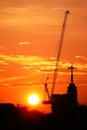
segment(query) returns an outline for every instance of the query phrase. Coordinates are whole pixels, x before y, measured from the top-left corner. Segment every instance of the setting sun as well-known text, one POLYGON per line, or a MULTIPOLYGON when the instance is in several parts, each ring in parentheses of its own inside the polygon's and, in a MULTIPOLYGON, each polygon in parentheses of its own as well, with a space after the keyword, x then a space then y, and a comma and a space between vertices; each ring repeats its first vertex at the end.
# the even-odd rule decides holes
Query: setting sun
POLYGON ((28 103, 32 105, 37 105, 39 103, 39 99, 40 100, 38 95, 34 94, 33 94, 29 96, 28 99, 28 103))

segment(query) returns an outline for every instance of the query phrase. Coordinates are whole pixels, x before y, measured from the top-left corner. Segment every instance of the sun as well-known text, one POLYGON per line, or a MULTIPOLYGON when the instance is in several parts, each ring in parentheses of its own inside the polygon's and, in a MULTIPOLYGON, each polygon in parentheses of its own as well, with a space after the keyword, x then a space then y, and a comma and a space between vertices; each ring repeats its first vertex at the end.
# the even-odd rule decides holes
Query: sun
POLYGON ((39 104, 40 99, 38 95, 36 94, 31 94, 28 98, 28 103, 32 105, 36 105, 39 104))

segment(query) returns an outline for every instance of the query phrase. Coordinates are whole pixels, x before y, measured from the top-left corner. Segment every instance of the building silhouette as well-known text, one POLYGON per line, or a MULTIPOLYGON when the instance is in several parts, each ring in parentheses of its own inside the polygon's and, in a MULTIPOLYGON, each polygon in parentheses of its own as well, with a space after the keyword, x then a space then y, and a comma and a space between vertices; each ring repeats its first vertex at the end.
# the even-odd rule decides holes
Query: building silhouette
POLYGON ((71 67, 67 68, 71 70, 71 82, 67 88, 67 93, 65 94, 53 94, 52 97, 52 107, 51 105, 52 109, 51 107, 52 111, 52 114, 55 116, 57 116, 65 118, 74 118, 76 116, 77 110, 77 88, 75 84, 73 82, 73 71, 74 67, 72 65, 71 67))

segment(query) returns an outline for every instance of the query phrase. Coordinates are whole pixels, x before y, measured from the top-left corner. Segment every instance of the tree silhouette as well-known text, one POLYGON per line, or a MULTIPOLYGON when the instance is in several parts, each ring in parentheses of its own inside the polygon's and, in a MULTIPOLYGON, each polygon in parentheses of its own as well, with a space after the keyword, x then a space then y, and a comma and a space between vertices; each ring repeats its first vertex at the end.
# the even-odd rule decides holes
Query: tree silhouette
POLYGON ((32 130, 35 129, 33 130, 40 129, 40 130, 47 129, 52 129, 56 130, 57 129, 62 130, 67 129, 72 130, 78 128, 78 129, 82 128, 83 129, 87 129, 87 105, 80 105, 79 103, 77 110, 78 108, 77 112, 77 116, 75 120, 64 120, 67 118, 61 119, 56 116, 55 118, 52 114, 46 114, 40 111, 36 110, 29 110, 27 106, 23 106, 19 104, 15 106, 16 105, 10 104, 0 104, 0 129, 2 130, 7 129, 12 130, 16 129, 14 130, 30 130, 28 129, 32 130))

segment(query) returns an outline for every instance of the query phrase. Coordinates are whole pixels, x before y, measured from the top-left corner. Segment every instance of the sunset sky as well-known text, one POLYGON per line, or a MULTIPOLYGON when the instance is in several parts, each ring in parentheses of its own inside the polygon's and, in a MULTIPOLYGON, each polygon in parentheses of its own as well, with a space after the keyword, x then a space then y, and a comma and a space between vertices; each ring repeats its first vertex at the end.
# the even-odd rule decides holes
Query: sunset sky
POLYGON ((30 93, 37 93, 40 97, 42 102, 44 98, 44 84, 47 77, 49 77, 48 84, 49 89, 51 89, 53 77, 53 74, 55 66, 55 62, 57 54, 57 50, 59 43, 65 12, 67 9, 70 11, 70 15, 68 17, 65 32, 61 54, 59 71, 56 84, 55 93, 66 93, 68 86, 70 82, 70 70, 66 69, 72 65, 75 67, 74 72, 74 83, 76 84, 78 91, 78 102, 83 104, 87 104, 87 0, 29 0, 0 0, 0 102, 11 102, 15 104, 27 104, 27 99, 30 93))

